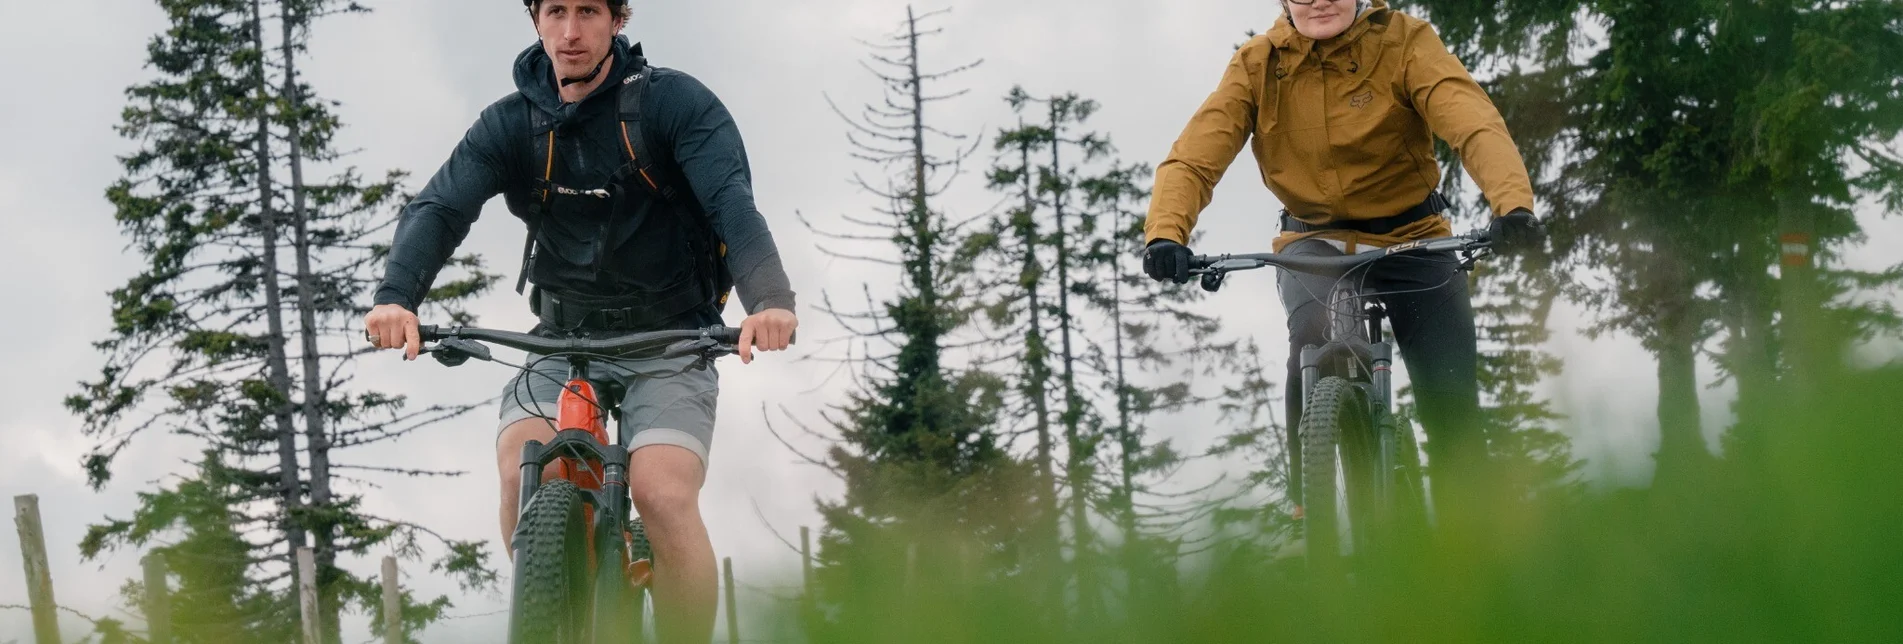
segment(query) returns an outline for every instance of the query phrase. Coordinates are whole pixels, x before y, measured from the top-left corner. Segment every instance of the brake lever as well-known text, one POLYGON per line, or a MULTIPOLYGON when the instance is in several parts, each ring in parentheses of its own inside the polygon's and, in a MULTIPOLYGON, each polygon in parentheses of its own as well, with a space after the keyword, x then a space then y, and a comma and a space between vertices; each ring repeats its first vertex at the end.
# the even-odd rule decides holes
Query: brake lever
POLYGON ((1217 270, 1212 270, 1202 274, 1200 280, 1200 285, 1203 290, 1213 293, 1218 291, 1224 283, 1226 276, 1224 272, 1217 270))
POLYGON ((1470 272, 1475 269, 1479 261, 1491 255, 1493 251, 1489 245, 1471 249, 1463 253, 1461 262, 1458 268, 1462 271, 1470 272))
POLYGON ((1477 267, 1478 259, 1474 254, 1470 253, 1463 258, 1458 267, 1459 271, 1464 272, 1471 272, 1477 267))
POLYGON ((699 355, 701 359, 694 365, 694 369, 703 369, 714 359, 726 354, 733 354, 735 350, 710 337, 703 337, 695 339, 681 341, 670 345, 661 352, 660 359, 667 359, 677 358, 692 355, 699 355))
POLYGON ((484 361, 492 361, 492 355, 488 345, 472 340, 458 337, 449 337, 438 341, 434 347, 425 347, 421 352, 432 353, 438 362, 449 367, 460 366, 472 358, 484 361))

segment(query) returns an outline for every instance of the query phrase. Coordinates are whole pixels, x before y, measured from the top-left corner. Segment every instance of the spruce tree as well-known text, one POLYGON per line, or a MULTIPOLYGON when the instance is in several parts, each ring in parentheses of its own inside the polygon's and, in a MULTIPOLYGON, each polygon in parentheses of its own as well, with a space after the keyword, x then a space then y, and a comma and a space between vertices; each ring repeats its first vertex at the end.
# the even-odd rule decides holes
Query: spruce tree
POLYGON ((940 92, 931 85, 978 63, 937 71, 927 69, 919 51, 922 39, 940 32, 924 25, 942 11, 916 15, 909 11, 897 31, 874 43, 869 66, 884 91, 884 100, 845 118, 856 156, 886 173, 882 180, 857 179, 858 186, 882 203, 873 216, 846 218, 872 233, 821 233, 832 240, 826 251, 898 268, 898 293, 869 310, 846 310, 825 297, 823 307, 859 338, 858 389, 827 417, 840 439, 823 463, 845 481, 845 497, 820 503, 827 527, 820 540, 821 565, 816 572, 815 605, 823 608, 808 621, 814 638, 825 641, 872 641, 927 629, 905 598, 891 593, 897 579, 910 588, 939 588, 927 581, 974 570, 1009 571, 1020 550, 1029 471, 1003 449, 994 427, 1000 407, 1001 380, 963 358, 955 340, 972 315, 970 234, 937 203, 958 175, 958 165, 973 148, 964 138, 931 125, 930 107, 964 92, 940 92), (843 250, 839 243, 873 247, 869 252, 843 250))
MULTIPOLYGON (((338 615, 347 603, 380 606, 373 574, 354 576, 336 566, 338 554, 363 554, 383 545, 415 558, 427 528, 362 512, 362 485, 338 472, 354 469, 382 475, 447 474, 336 462, 337 450, 393 440, 430 423, 460 414, 470 406, 407 407, 403 398, 349 388, 352 359, 366 350, 354 328, 383 252, 371 243, 404 200, 400 171, 369 180, 346 166, 319 180, 307 179, 306 169, 330 172, 340 159, 333 140, 342 123, 295 73, 314 18, 363 10, 353 3, 324 1, 162 0, 170 25, 147 48, 157 79, 128 88, 121 133, 142 146, 121 161, 127 174, 106 191, 122 229, 145 267, 112 295, 114 328, 98 346, 107 358, 100 377, 67 401, 96 443, 84 466, 95 489, 111 482, 116 456, 154 430, 202 444, 193 472, 144 495, 134 518, 93 525, 82 547, 86 555, 159 543, 178 555, 181 592, 211 592, 192 608, 239 619, 204 621, 204 633, 181 621, 177 633, 185 641, 224 641, 235 627, 249 638, 288 638, 297 630, 295 550, 315 547, 326 637, 338 642, 338 615)), ((492 582, 479 543, 441 539, 443 566, 474 586, 492 582)), ((461 257, 467 275, 432 292, 433 306, 453 317, 465 317, 456 302, 494 282, 473 257, 461 257)), ((446 598, 420 606, 416 628, 442 611, 446 598)))

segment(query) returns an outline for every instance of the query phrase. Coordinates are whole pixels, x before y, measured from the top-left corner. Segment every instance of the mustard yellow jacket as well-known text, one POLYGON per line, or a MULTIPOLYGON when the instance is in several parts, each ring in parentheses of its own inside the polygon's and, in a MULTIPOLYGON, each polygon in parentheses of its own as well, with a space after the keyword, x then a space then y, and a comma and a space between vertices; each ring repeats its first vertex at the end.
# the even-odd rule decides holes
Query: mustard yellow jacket
MULTIPOLYGON (((1498 215, 1533 206, 1533 193, 1524 162, 1491 100, 1426 22, 1387 8, 1386 0, 1376 0, 1344 34, 1320 43, 1299 34, 1286 18, 1236 51, 1218 86, 1192 118, 1157 171, 1146 227, 1146 240, 1164 239, 1186 243, 1201 211, 1209 204, 1212 190, 1248 140, 1266 184, 1295 218, 1314 224, 1391 217, 1422 203, 1442 180, 1431 138, 1436 134, 1454 147, 1498 215)), ((1282 235, 1273 246, 1278 251, 1292 240, 1315 235, 1373 247, 1452 234, 1447 219, 1435 215, 1384 235, 1339 231, 1282 235)))

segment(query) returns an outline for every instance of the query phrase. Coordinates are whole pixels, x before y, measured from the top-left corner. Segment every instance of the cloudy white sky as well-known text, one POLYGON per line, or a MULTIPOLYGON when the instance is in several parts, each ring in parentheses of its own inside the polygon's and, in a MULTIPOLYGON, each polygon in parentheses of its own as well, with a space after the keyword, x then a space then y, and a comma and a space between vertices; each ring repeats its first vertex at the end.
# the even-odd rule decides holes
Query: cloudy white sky
MULTIPOLYGON (((128 552, 82 563, 76 546, 88 522, 131 511, 136 490, 179 469, 191 443, 150 435, 124 459, 115 484, 98 494, 85 489, 77 460, 87 445, 59 400, 96 371, 102 358, 88 345, 108 329, 106 293, 136 271, 101 192, 120 173, 114 157, 132 148, 114 133, 125 86, 145 79, 144 44, 165 23, 155 3, 143 0, 0 2, 0 56, 10 62, 0 114, 0 292, 15 312, 0 320, 0 497, 40 494, 58 598, 93 616, 118 614, 116 588, 135 573, 138 555, 128 552)), ((798 210, 823 223, 871 204, 846 182, 856 165, 822 93, 848 106, 876 96, 877 86, 857 64, 866 51, 855 41, 885 35, 905 13, 900 0, 703 0, 639 4, 630 30, 657 63, 691 72, 713 88, 735 114, 749 146, 760 207, 772 225, 794 285, 809 306, 823 291, 856 292, 861 282, 889 283, 885 269, 827 258, 793 216, 798 210)), ((985 64, 957 81, 972 94, 937 106, 930 118, 941 128, 986 134, 1013 120, 1000 98, 1015 82, 1036 94, 1076 91, 1104 105, 1092 124, 1111 135, 1125 159, 1155 162, 1214 83, 1243 30, 1266 28, 1278 11, 1269 0, 965 0, 938 23, 948 31, 923 50, 928 67, 946 67, 982 58, 985 64)), ((350 162, 368 171, 408 168, 420 182, 436 168, 482 107, 513 90, 509 62, 534 36, 515 2, 456 0, 381 0, 376 13, 322 22, 303 70, 322 96, 342 102, 343 147, 362 149, 350 162)), ((732 558, 742 581, 769 587, 797 573, 797 558, 772 533, 795 539, 800 525, 819 526, 812 502, 838 489, 826 474, 800 462, 765 433, 762 408, 785 406, 806 419, 841 393, 838 381, 814 387, 825 367, 780 354, 747 367, 728 363, 712 469, 703 502, 717 551, 732 558)), ((1655 443, 1653 364, 1629 337, 1586 340, 1574 331, 1584 316, 1571 308, 1560 310, 1551 349, 1566 358, 1568 371, 1548 392, 1573 421, 1575 445, 1593 475, 1612 482, 1643 481, 1655 443)), ((391 481, 368 496, 372 511, 429 525, 456 538, 495 539, 492 408, 358 456, 363 462, 395 464, 400 449, 430 449, 407 464, 471 471, 460 480, 391 481)), ((510 374, 501 367, 477 364, 452 371, 431 363, 404 364, 381 356, 363 363, 363 384, 408 394, 423 402, 489 397, 510 374)), ((1276 204, 1245 157, 1222 186, 1201 228, 1232 252, 1267 246, 1276 204)), ((1207 306, 1281 356, 1282 315, 1268 274, 1243 276, 1207 306)), ((512 274, 522 227, 495 202, 466 244, 512 274)), ((487 326, 524 327, 531 323, 522 300, 504 288, 475 305, 487 326)), ((0 604, 25 602, 16 535, 0 530, 0 604)), ((426 642, 489 641, 502 617, 460 619, 430 629, 426 642)), ((958 216, 979 213, 994 202, 974 175, 960 182, 945 203, 958 216)), ((1193 451, 1216 432, 1187 420, 1158 428, 1193 451)), ((0 609, 0 642, 30 637, 25 613, 0 609)), ((485 613, 502 607, 501 597, 460 597, 454 615, 485 613)), ((805 308, 803 338, 833 337, 838 331, 811 308, 805 308)), ((426 593, 454 591, 414 566, 405 583, 426 593)), ((1727 389, 1704 393, 1709 424, 1722 425, 1727 389)), ((1896 220, 1872 221, 1874 242, 1903 242, 1896 220)), ((1852 256, 1870 266, 1895 255, 1865 248, 1852 256)), ((741 601, 762 607, 770 597, 743 591, 741 601)))

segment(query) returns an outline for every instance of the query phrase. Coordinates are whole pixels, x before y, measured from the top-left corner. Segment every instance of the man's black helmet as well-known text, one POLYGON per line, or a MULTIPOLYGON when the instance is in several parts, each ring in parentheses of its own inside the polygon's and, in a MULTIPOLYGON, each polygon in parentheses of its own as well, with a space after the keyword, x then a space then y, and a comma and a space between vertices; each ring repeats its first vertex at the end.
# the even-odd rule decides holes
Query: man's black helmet
MULTIPOLYGON (((627 0, 605 0, 610 9, 618 10, 627 5, 627 0)), ((531 7, 539 0, 523 0, 525 8, 531 7)))

